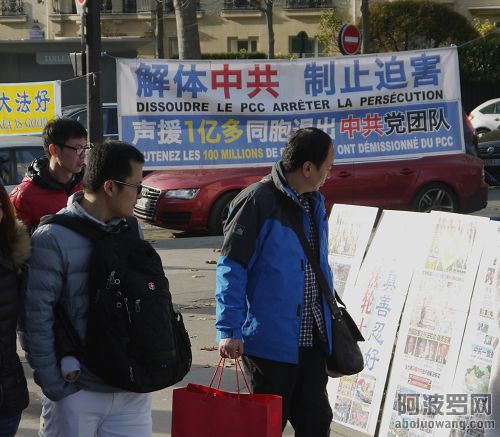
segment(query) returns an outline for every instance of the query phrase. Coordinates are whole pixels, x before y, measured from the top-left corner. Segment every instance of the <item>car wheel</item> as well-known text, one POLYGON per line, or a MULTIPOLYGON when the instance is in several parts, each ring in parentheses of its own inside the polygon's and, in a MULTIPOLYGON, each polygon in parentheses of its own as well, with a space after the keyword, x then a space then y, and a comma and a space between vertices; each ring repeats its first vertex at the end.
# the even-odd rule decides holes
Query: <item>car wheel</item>
POLYGON ((423 188, 416 196, 413 203, 412 209, 419 212, 429 212, 433 210, 451 212, 457 212, 458 208, 458 200, 456 195, 450 188, 443 184, 435 183, 436 184, 431 184, 423 188))
POLYGON ((224 194, 216 200, 211 210, 208 222, 208 230, 211 235, 221 235, 223 232, 223 223, 227 218, 230 202, 235 198, 238 193, 237 191, 233 191, 224 194))
POLYGON ((478 128, 477 130, 476 128, 476 133, 478 137, 480 137, 486 133, 490 132, 491 131, 487 128, 478 128))

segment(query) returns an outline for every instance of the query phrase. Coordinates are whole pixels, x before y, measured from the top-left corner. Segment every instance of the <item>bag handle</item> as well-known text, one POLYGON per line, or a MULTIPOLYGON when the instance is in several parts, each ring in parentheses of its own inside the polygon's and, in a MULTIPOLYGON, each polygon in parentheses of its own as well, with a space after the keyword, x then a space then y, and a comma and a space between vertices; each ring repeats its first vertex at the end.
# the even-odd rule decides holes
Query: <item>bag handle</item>
MULTIPOLYGON (((224 366, 226 358, 221 357, 213 375, 210 383, 209 387, 212 388, 216 376, 220 368, 220 372, 218 380, 216 389, 219 390, 223 372, 224 370, 224 366)), ((238 368, 242 376, 246 387, 248 392, 251 393, 246 377, 239 361, 239 359, 234 359, 236 375, 236 380, 238 395, 240 394, 240 387, 238 373, 238 368)))

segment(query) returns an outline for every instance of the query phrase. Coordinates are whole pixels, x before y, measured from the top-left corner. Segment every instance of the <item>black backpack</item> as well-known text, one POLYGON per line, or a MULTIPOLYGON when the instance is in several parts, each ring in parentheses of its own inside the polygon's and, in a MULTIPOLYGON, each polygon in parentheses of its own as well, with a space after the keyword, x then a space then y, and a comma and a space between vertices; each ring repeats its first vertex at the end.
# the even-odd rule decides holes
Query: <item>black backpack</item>
POLYGON ((143 393, 155 391, 172 385, 182 380, 189 370, 192 362, 191 344, 180 312, 174 310, 168 284, 159 255, 149 243, 139 237, 137 219, 127 219, 127 229, 114 233, 106 232, 86 220, 62 214, 43 217, 39 226, 50 223, 64 226, 92 240, 94 245, 89 266, 89 309, 85 344, 81 346, 81 340, 61 305, 56 306, 55 317, 55 328, 56 348, 59 357, 72 354, 80 358, 91 371, 109 385, 129 391, 143 393))

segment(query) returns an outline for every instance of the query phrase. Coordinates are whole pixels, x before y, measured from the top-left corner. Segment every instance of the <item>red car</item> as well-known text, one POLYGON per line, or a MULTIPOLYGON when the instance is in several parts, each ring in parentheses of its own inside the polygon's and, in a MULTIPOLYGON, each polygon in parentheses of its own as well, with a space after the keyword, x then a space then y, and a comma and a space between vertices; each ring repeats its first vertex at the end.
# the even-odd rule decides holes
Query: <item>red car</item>
MULTIPOLYGON (((329 178, 320 191, 326 196, 326 204, 329 211, 334 203, 340 203, 373 206, 388 209, 412 210, 426 212, 432 210, 469 213, 484 208, 487 204, 487 186, 484 180, 483 162, 479 158, 463 153, 443 156, 430 156, 406 160, 334 165, 329 178)), ((270 167, 196 170, 176 170, 154 171, 144 179, 142 195, 135 207, 135 215, 157 226, 180 230, 205 230, 214 235, 222 233, 222 223, 226 216, 229 204, 239 191, 270 172, 270 167)))

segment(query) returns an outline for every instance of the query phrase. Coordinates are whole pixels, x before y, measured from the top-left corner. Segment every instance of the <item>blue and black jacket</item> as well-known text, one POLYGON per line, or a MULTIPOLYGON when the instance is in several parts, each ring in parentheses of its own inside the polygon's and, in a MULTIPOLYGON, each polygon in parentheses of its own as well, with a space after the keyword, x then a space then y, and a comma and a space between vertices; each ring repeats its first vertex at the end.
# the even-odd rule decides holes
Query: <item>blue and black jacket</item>
MULTIPOLYGON (((225 236, 221 255, 216 269, 216 327, 219 339, 226 338, 244 339, 244 354, 287 363, 298 363, 299 351, 299 337, 304 296, 305 268, 308 259, 292 226, 293 215, 301 222, 306 236, 309 228, 307 212, 303 209, 295 192, 287 186, 280 161, 274 165, 271 175, 245 189, 233 200, 224 230, 225 236)), ((320 264, 332 291, 333 278, 328 262, 328 220, 323 197, 318 191, 311 194, 314 200, 313 213, 318 231, 320 264)), ((326 300, 322 294, 324 319, 328 337, 327 348, 331 349, 331 316, 326 300)))

